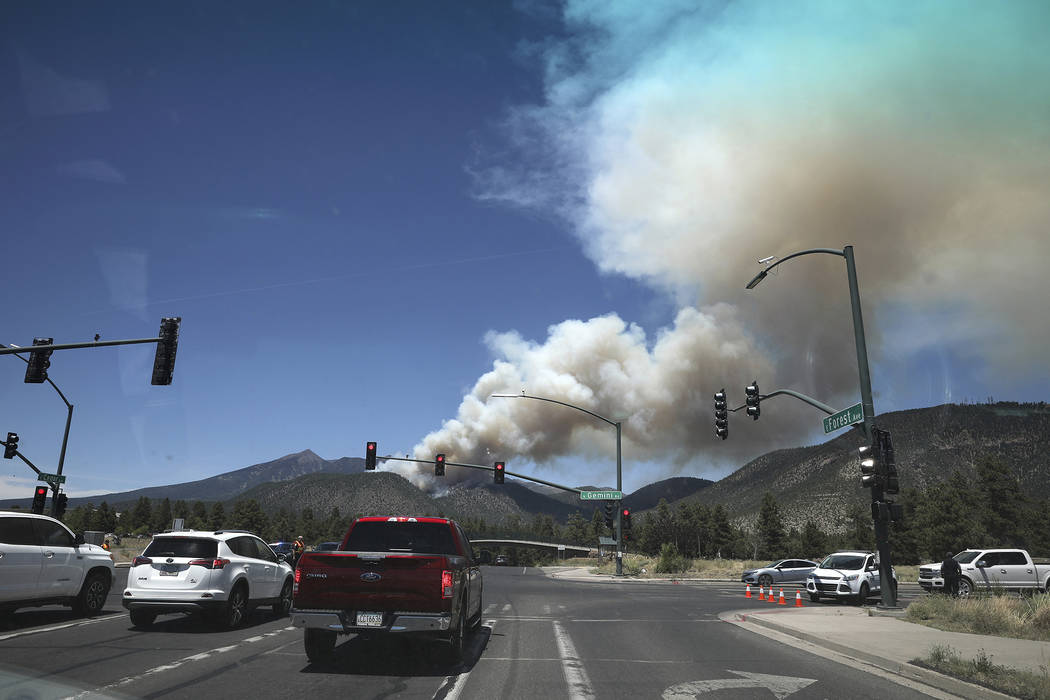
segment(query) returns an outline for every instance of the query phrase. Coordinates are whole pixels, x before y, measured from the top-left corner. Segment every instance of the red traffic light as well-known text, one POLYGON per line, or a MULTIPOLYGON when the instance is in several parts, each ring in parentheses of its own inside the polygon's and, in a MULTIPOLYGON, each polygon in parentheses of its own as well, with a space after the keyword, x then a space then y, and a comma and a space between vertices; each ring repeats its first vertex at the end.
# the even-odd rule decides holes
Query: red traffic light
POLYGON ((436 460, 439 462, 443 462, 445 461, 445 457, 443 454, 439 454, 438 456, 437 454, 436 460))
POLYGON ((629 509, 624 509, 622 513, 624 517, 628 517, 630 516, 630 512, 629 509))
POLYGON ((40 496, 46 497, 48 489, 46 486, 37 486, 35 494, 38 497, 42 497, 40 496))
POLYGON ((376 468, 377 458, 377 443, 373 441, 368 441, 366 444, 365 470, 373 470, 376 468))

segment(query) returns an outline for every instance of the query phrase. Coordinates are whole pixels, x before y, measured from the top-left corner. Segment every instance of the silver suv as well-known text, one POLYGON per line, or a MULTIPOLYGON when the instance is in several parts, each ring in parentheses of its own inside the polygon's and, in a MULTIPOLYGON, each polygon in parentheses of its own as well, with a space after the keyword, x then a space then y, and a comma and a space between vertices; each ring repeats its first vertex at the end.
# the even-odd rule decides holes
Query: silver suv
POLYGON ((122 603, 130 612, 132 624, 139 627, 150 626, 160 613, 202 613, 220 628, 229 629, 242 624, 251 610, 260 605, 270 605, 277 616, 288 615, 292 602, 293 569, 260 538, 246 531, 234 530, 184 531, 157 534, 139 557, 133 559, 122 603))
POLYGON ((75 535, 60 521, 47 516, 13 511, 0 511, 0 615, 8 614, 21 607, 61 604, 71 606, 77 613, 92 616, 102 611, 114 577, 114 564, 110 553, 96 545, 86 544, 82 535, 75 535))

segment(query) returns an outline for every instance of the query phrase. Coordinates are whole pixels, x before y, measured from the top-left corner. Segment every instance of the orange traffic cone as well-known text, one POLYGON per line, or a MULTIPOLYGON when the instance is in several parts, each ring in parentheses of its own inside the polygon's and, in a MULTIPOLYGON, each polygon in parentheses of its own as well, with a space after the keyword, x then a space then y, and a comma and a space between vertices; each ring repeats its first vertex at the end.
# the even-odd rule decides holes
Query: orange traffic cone
POLYGON ((772 587, 771 588, 768 595, 767 600, 775 604, 777 600, 776 595, 772 587))
POLYGON ((796 591, 796 598, 794 607, 803 607, 801 593, 800 595, 800 591, 796 591))
POLYGON ((748 598, 752 598, 752 594, 751 591, 750 586, 751 585, 747 584, 745 597, 748 598))
POLYGON ((758 600, 761 600, 759 601, 765 600, 764 593, 764 588, 760 586, 760 591, 758 596, 758 600))
POLYGON ((786 605, 786 602, 784 594, 783 588, 781 588, 778 603, 778 605, 786 605))

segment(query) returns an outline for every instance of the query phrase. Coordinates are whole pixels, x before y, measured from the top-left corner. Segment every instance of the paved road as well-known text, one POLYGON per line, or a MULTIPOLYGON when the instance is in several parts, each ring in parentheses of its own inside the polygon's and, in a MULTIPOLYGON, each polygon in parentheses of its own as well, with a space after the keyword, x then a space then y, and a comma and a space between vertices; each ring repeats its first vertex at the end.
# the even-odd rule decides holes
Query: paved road
MULTIPOLYGON (((553 580, 538 569, 485 567, 485 623, 470 637, 468 659, 457 668, 442 664, 429 646, 395 641, 366 642, 353 637, 339 645, 331 664, 309 664, 302 650, 301 632, 267 610, 256 611, 245 628, 219 633, 194 618, 163 615, 149 631, 133 629, 118 599, 128 570, 123 569, 102 616, 82 621, 61 607, 17 612, 10 627, 0 631, 0 665, 31 678, 37 686, 56 681, 73 687, 54 696, 78 696, 78 691, 146 698, 286 697, 425 698, 684 698, 688 697, 893 698, 923 697, 917 691, 743 630, 717 617, 722 611, 769 605, 745 600, 738 584, 603 583, 553 580)), ((11 680, 0 680, 0 698, 11 695, 11 680)))

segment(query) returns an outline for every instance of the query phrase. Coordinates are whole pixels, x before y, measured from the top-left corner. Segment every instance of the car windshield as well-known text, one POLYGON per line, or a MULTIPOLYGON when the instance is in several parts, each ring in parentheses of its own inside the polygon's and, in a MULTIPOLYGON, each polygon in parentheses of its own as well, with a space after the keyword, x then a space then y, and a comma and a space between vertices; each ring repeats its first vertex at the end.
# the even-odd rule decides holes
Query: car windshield
POLYGON ((859 555, 849 555, 837 554, 826 557, 820 564, 820 568, 831 569, 858 569, 862 568, 866 557, 859 555))
POLYGON ((217 541, 203 538, 172 537, 154 538, 143 552, 143 556, 150 557, 196 558, 211 559, 217 557, 217 541))
POLYGON ((961 564, 965 564, 973 562, 981 553, 980 551, 965 551, 953 556, 954 559, 961 564))

